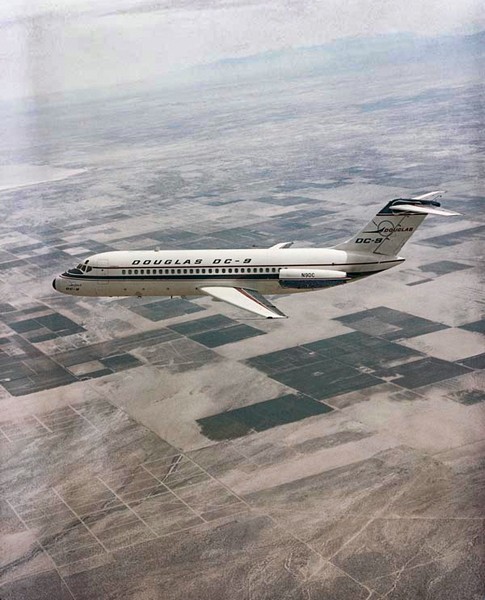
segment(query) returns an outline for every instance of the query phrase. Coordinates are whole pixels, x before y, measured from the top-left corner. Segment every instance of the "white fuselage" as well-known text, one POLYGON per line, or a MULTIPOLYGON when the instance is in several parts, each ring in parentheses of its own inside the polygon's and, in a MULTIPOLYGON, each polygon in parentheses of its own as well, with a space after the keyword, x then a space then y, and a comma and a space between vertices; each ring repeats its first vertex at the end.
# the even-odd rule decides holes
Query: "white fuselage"
POLYGON ((264 294, 285 294, 319 289, 343 283, 393 267, 405 260, 398 257, 380 256, 333 249, 315 249, 271 248, 267 249, 202 250, 148 251, 114 251, 94 255, 83 261, 77 268, 71 269, 56 278, 53 283, 55 290, 69 294, 85 296, 201 296, 200 288, 210 286, 229 286, 252 289, 264 294), (297 274, 298 284, 285 283, 279 275, 289 270, 297 274), (328 278, 328 271, 344 272, 348 276, 343 280, 328 278), (326 273, 326 279, 318 278, 321 273, 326 273))

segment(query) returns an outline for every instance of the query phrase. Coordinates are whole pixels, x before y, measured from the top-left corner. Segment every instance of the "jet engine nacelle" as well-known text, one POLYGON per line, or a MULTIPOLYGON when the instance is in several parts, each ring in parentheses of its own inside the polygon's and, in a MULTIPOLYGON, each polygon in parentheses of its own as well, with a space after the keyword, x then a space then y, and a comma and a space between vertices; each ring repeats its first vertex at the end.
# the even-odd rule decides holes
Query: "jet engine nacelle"
POLYGON ((279 273, 279 282, 282 288, 323 288, 344 283, 348 280, 347 274, 341 271, 333 270, 315 269, 311 267, 296 268, 282 268, 279 273))

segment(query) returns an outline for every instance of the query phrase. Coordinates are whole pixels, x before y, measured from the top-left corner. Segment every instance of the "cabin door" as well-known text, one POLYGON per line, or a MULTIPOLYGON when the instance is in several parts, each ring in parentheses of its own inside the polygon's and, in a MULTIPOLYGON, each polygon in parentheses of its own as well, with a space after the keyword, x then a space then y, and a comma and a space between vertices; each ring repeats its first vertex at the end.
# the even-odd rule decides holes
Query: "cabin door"
POLYGON ((98 261, 99 274, 99 278, 97 282, 97 292, 100 297, 106 295, 109 281, 108 279, 109 273, 109 261, 106 259, 102 259, 98 261))

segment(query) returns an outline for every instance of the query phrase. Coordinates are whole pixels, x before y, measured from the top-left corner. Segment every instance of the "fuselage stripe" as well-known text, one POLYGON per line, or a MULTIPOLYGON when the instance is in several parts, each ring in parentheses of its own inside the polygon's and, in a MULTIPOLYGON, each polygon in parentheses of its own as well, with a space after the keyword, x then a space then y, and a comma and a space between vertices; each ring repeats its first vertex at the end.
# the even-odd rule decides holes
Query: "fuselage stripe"
POLYGON ((230 264, 190 264, 186 265, 162 264, 155 265, 151 264, 147 265, 109 266, 97 266, 91 265, 93 269, 111 270, 128 269, 158 269, 162 268, 166 269, 195 268, 215 269, 230 268, 281 268, 310 267, 314 268, 321 267, 340 267, 362 265, 376 265, 390 263, 396 263, 403 262, 404 259, 389 260, 366 262, 342 263, 295 263, 273 264, 252 264, 248 265, 230 264))
MULTIPOLYGON (((195 281, 215 280, 256 280, 287 281, 289 280, 280 278, 278 273, 274 274, 267 273, 255 274, 197 274, 175 275, 154 275, 108 276, 78 275, 66 273, 59 276, 62 279, 75 281, 112 282, 121 282, 125 281, 129 282, 138 281, 168 281, 172 282, 192 280, 195 281)), ((344 282, 351 279, 377 273, 386 269, 379 270, 348 273, 346 278, 324 279, 321 281, 327 281, 344 282)), ((320 281, 320 277, 315 279, 320 281)))

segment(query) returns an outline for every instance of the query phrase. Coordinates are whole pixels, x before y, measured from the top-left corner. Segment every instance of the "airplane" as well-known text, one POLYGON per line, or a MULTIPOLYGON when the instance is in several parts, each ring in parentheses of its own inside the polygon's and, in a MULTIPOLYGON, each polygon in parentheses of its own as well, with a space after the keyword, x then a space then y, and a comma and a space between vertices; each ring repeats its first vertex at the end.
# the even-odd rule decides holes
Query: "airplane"
POLYGON ((435 199, 446 192, 438 190, 415 197, 394 199, 387 203, 363 229, 350 239, 331 248, 290 248, 293 242, 283 242, 266 249, 231 249, 124 251, 114 251, 95 254, 55 278, 52 285, 56 291, 76 296, 112 297, 117 296, 196 296, 207 295, 262 317, 277 319, 287 316, 263 296, 313 291, 353 282, 396 266, 406 260, 397 254, 427 215, 455 216, 459 213, 443 209, 435 199))

